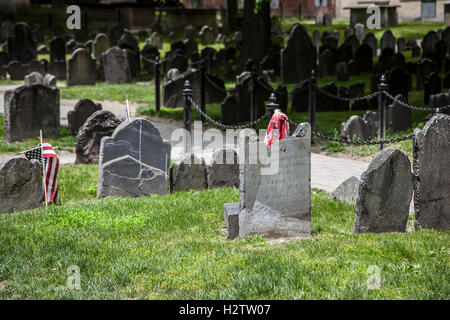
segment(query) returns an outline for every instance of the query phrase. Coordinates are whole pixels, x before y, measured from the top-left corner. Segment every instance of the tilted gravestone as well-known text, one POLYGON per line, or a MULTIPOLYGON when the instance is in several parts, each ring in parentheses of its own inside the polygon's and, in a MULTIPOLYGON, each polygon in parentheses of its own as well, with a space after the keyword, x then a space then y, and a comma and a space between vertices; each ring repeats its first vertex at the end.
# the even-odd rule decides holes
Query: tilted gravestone
POLYGON ((237 152, 233 149, 227 148, 223 148, 223 149, 216 151, 213 156, 210 163, 206 163, 207 183, 208 188, 227 187, 239 187, 239 167, 238 156, 237 152))
POLYGON ((399 94, 395 97, 395 101, 390 105, 388 109, 389 129, 390 134, 392 135, 396 133, 407 131, 411 126, 411 110, 401 105, 399 102, 407 103, 407 99, 403 95, 399 94))
POLYGON ((96 81, 96 67, 95 60, 91 58, 91 57, 88 51, 82 48, 75 50, 72 56, 68 61, 67 80, 67 86, 80 85, 95 85, 96 81))
POLYGON ((356 205, 356 211, 354 223, 354 233, 405 232, 409 214, 409 210, 412 197, 413 189, 411 170, 411 165, 407 155, 398 149, 388 148, 379 152, 370 163, 368 168, 362 175, 356 205))
POLYGON ((417 129, 414 131, 413 150, 414 199, 415 225, 416 229, 425 228, 450 230, 450 172, 449 168, 450 160, 450 116, 440 114, 432 117, 427 123, 422 130, 417 129))
POLYGON ((112 112, 105 110, 99 110, 92 114, 79 129, 76 138, 76 143, 75 147, 76 157, 75 163, 78 164, 98 163, 99 156, 100 144, 102 137, 111 136, 115 129, 121 122, 112 112))
POLYGON ((102 109, 101 104, 95 103, 89 99, 82 99, 75 104, 74 110, 70 110, 67 114, 68 124, 69 131, 71 135, 76 136, 80 127, 84 124, 87 119, 95 112, 102 109))
POLYGON ((34 139, 38 136, 41 129, 44 137, 59 137, 60 132, 60 98, 59 89, 50 88, 43 85, 38 84, 29 86, 21 86, 13 90, 9 90, 5 92, 4 101, 4 131, 5 141, 9 143, 30 138, 34 139))
POLYGON ((104 72, 106 83, 117 84, 132 82, 130 66, 128 56, 128 51, 125 49, 121 49, 117 47, 112 47, 114 48, 109 48, 106 52, 102 54, 102 61, 104 72))
POLYGON ((122 197, 128 197, 147 196, 151 194, 163 195, 168 193, 169 183, 169 175, 171 148, 170 144, 162 139, 158 130, 148 120, 142 119, 129 119, 119 125, 111 136, 102 138, 100 151, 98 185, 98 199, 109 196, 122 197))
POLYGON ((308 34, 306 28, 300 24, 296 24, 291 30, 291 32, 285 47, 281 51, 281 76, 283 83, 287 84, 292 83, 297 83, 310 78, 312 70, 315 69, 317 57, 316 49, 313 44, 311 39, 308 34))
POLYGON ((240 150, 239 154, 241 158, 239 170, 240 174, 240 203, 230 203, 224 205, 224 214, 229 238, 242 237, 257 235, 262 235, 270 237, 309 237, 311 233, 311 202, 310 183, 311 161, 311 130, 308 123, 301 123, 302 129, 298 138, 290 137, 274 142, 270 147, 270 157, 267 152, 267 145, 263 142, 255 142, 256 137, 250 137, 248 144, 242 140, 245 138, 241 135, 240 150))
POLYGON ((22 157, 14 157, 0 162, 0 213, 7 213, 24 210, 33 209, 40 207, 43 199, 42 176, 41 166, 37 160, 30 161, 22 157))
POLYGON ((178 162, 173 165, 171 169, 170 180, 170 188, 171 192, 183 191, 198 190, 204 189, 207 187, 206 172, 206 167, 204 159, 199 159, 193 154, 187 155, 178 162))
POLYGON ((343 182, 334 190, 330 194, 330 199, 334 201, 338 201, 345 202, 349 204, 356 204, 356 199, 357 199, 360 180, 354 176, 352 176, 343 182))

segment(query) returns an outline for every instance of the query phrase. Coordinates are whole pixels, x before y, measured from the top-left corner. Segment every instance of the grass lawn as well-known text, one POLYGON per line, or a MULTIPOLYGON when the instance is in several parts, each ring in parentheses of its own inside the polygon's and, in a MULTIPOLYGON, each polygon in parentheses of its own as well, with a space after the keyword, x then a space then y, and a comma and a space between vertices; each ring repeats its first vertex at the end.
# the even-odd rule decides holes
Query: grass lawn
POLYGON ((224 234, 223 203, 238 201, 238 190, 230 188, 138 198, 94 200, 95 194, 92 190, 97 178, 97 165, 61 166, 59 181, 63 198, 62 205, 19 213, 0 215, 0 299, 450 299, 449 232, 428 230, 414 231, 406 233, 353 235, 354 206, 328 201, 328 193, 312 190, 312 234, 310 238, 283 243, 271 241, 259 236, 229 242, 224 234), (81 290, 66 289, 67 267, 77 264, 81 271, 81 290), (368 267, 376 264, 381 270, 382 288, 369 290, 366 285, 368 267))

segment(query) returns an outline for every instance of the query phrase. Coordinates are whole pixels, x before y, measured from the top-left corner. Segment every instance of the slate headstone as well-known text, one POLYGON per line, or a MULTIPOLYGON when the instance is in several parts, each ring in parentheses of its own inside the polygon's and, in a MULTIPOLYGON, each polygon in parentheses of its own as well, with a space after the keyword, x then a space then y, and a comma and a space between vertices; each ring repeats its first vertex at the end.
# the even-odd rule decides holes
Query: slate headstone
POLYGON ((183 191, 198 190, 204 189, 207 187, 206 172, 206 167, 204 159, 199 159, 193 154, 189 155, 186 155, 179 161, 173 165, 171 169, 170 180, 170 188, 171 192, 183 191))
POLYGON ((104 71, 105 79, 107 83, 116 84, 131 82, 131 73, 128 56, 128 51, 125 49, 121 49, 117 47, 112 47, 102 54, 102 63, 104 71))
POLYGON ((67 79, 67 86, 82 85, 95 85, 96 81, 96 69, 95 60, 91 58, 91 57, 88 51, 84 49, 77 49, 69 60, 68 62, 67 79))
POLYGON ((91 115, 97 111, 102 109, 101 104, 95 103, 89 99, 81 99, 75 104, 74 110, 70 110, 67 114, 69 132, 72 136, 76 136, 79 129, 91 115))

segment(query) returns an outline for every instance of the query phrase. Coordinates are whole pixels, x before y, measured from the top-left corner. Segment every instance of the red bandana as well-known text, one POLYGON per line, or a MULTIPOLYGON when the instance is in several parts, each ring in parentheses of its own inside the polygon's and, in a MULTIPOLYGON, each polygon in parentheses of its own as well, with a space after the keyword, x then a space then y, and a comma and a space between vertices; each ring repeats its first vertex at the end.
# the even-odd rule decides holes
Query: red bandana
POLYGON ((282 139, 286 137, 289 132, 289 125, 287 116, 283 113, 276 109, 270 121, 264 140, 267 146, 271 146, 271 143, 282 139))

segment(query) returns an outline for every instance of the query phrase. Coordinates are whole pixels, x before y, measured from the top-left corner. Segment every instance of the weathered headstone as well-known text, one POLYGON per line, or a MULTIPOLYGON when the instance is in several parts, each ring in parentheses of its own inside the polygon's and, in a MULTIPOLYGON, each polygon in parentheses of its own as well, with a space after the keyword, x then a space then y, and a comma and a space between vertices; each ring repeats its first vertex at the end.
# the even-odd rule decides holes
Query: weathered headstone
POLYGON ((356 38, 360 41, 364 41, 363 40, 365 36, 365 29, 363 24, 359 23, 358 23, 354 25, 355 34, 356 38))
POLYGON ((356 199, 357 199, 360 181, 357 177, 353 176, 343 182, 334 190, 330 194, 330 199, 334 201, 338 201, 345 202, 349 204, 356 204, 356 199))
POLYGON ((240 204, 224 204, 224 214, 229 238, 242 237, 257 235, 262 235, 270 237, 309 237, 311 233, 311 204, 310 181, 311 160, 310 156, 311 148, 311 132, 309 124, 301 123, 302 129, 299 137, 283 139, 272 144, 270 148, 270 156, 265 152, 260 152, 256 161, 249 161, 259 149, 268 150, 264 142, 255 142, 251 137, 249 143, 241 143, 239 155, 243 158, 239 168, 240 204), (274 158, 274 154, 278 154, 278 162, 274 158), (276 173, 272 173, 271 169, 275 169, 276 173))
POLYGON ((12 58, 16 59, 22 63, 27 63, 36 57, 36 43, 33 37, 31 29, 29 25, 23 22, 15 24, 8 36, 6 44, 8 54, 12 58))
POLYGON ((109 136, 113 133, 116 127, 121 123, 112 112, 105 110, 99 110, 92 114, 84 123, 79 129, 76 139, 75 152, 76 150, 76 159, 75 163, 78 164, 98 163, 99 156, 100 144, 102 137, 109 136))
POLYGON ((147 42, 149 44, 152 46, 157 48, 158 49, 162 49, 163 45, 163 40, 162 35, 157 32, 153 32, 147 42))
POLYGON ((65 61, 66 61, 66 46, 64 40, 60 37, 55 37, 50 40, 49 44, 50 48, 50 63, 54 62, 65 61))
POLYGON ((41 73, 37 72, 33 72, 25 76, 24 80, 24 84, 28 86, 36 84, 44 84, 44 79, 41 73))
POLYGON ((345 62, 340 62, 342 63, 338 63, 336 67, 337 69, 337 80, 340 81, 348 81, 349 79, 349 75, 348 64, 345 62))
POLYGON ((319 59, 318 73, 319 77, 327 77, 334 76, 336 73, 336 60, 334 55, 332 51, 328 49, 326 49, 320 54, 319 59))
POLYGON ((378 41, 374 34, 371 32, 364 37, 363 43, 367 45, 371 48, 373 57, 376 57, 377 55, 378 41))
POLYGON ((0 213, 7 213, 24 210, 34 209, 40 207, 43 198, 42 177, 41 167, 38 161, 30 161, 25 158, 19 157, 15 157, 0 162, 0 213))
POLYGON ((206 172, 206 167, 204 159, 199 159, 193 154, 186 156, 178 162, 173 165, 171 169, 170 180, 170 188, 171 192, 181 191, 198 190, 204 189, 207 187, 206 172))
POLYGON ((422 130, 416 129, 414 132, 413 160, 415 225, 416 229, 424 228, 450 230, 450 172, 449 168, 450 160, 450 116, 440 114, 432 117, 427 123, 422 130))
POLYGON ((110 137, 103 137, 101 141, 99 164, 98 189, 97 197, 101 198, 109 196, 120 197, 128 197, 147 196, 151 194, 163 195, 168 193, 171 148, 170 143, 163 141, 158 130, 154 127, 152 123, 144 119, 129 119, 118 126, 114 131, 110 137))
POLYGON ((121 49, 117 47, 112 47, 107 50, 102 56, 102 62, 104 70, 105 79, 107 83, 116 84, 131 82, 131 73, 128 56, 128 51, 125 49, 121 49))
POLYGON ((407 155, 398 149, 388 148, 379 152, 370 163, 368 169, 362 174, 356 206, 356 211, 354 223, 354 233, 405 232, 408 218, 413 189, 411 170, 411 165, 407 155))
POLYGON ((381 50, 388 48, 392 49, 394 52, 395 54, 396 40, 391 30, 386 30, 383 34, 383 35, 380 41, 380 46, 381 50))
POLYGON ((370 72, 372 71, 373 63, 373 59, 372 52, 371 48, 368 45, 364 44, 360 46, 359 47, 355 53, 355 62, 361 73, 362 72, 370 72))
POLYGON ((9 143, 39 136, 40 129, 42 129, 44 137, 59 137, 60 123, 60 117, 59 90, 37 84, 29 86, 21 86, 13 90, 6 91, 4 97, 4 133, 5 141, 9 143))
POLYGON ((341 137, 349 139, 356 139, 361 142, 370 139, 376 135, 376 123, 372 120, 377 119, 373 112, 367 111, 363 118, 355 115, 350 117, 346 122, 341 124, 341 137))
POLYGON ((10 62, 9 62, 6 68, 10 76, 10 79, 13 80, 24 80, 24 79, 26 72, 25 68, 23 66, 19 61, 15 60, 14 60, 10 62))
POLYGON ((199 33, 199 36, 201 44, 206 45, 213 44, 214 42, 214 31, 210 26, 204 25, 206 26, 203 26, 199 33))
POLYGON ((82 99, 75 104, 74 110, 70 110, 67 114, 68 124, 69 131, 71 135, 76 136, 80 127, 84 124, 87 119, 95 112, 102 109, 101 104, 95 103, 89 99, 82 99))
POLYGON ((91 57, 88 51, 84 49, 77 49, 69 60, 68 62, 67 79, 67 86, 80 85, 95 85, 96 81, 96 69, 95 60, 91 58, 91 57))

